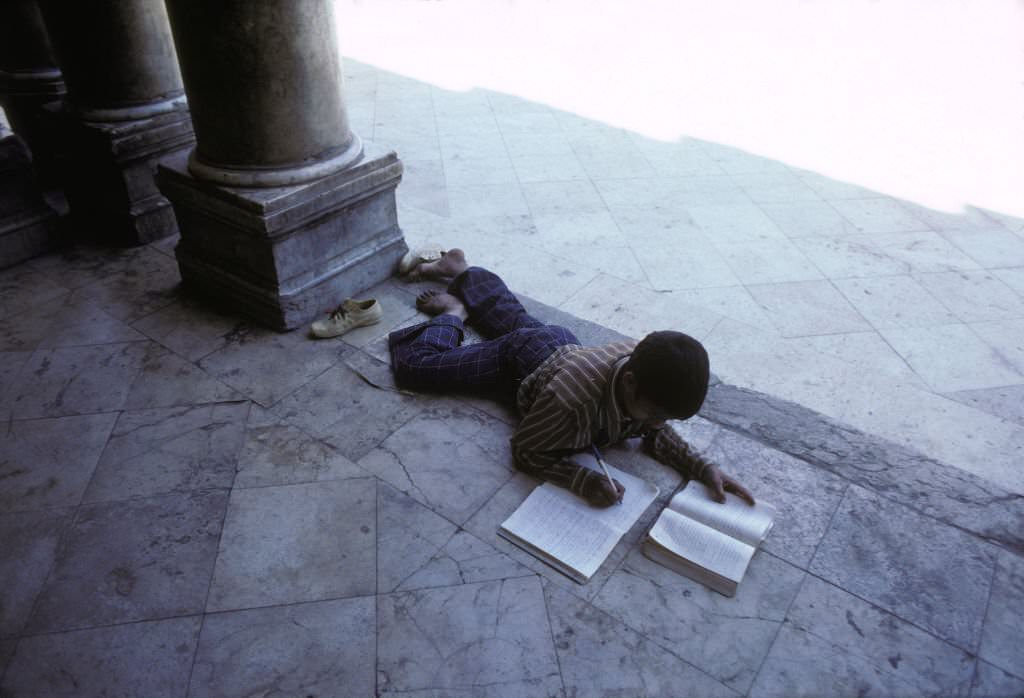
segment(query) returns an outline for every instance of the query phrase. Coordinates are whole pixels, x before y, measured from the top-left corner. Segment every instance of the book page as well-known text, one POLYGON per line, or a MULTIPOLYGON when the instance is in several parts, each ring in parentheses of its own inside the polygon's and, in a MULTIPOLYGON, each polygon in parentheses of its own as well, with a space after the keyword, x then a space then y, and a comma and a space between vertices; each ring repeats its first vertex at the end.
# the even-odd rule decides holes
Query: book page
POLYGON ((692 519, 680 515, 670 509, 666 509, 652 528, 648 537, 663 547, 696 564, 737 583, 741 580, 754 553, 755 548, 692 519))
POLYGON ((612 476, 627 488, 622 504, 600 509, 592 506, 566 489, 547 483, 536 488, 516 511, 501 525, 501 529, 589 578, 597 570, 620 539, 637 520, 657 496, 658 487, 609 466, 612 476))
POLYGON ((691 480, 669 503, 669 510, 673 510, 697 520, 732 537, 737 538, 753 546, 759 545, 771 528, 776 511, 774 506, 759 500, 753 508, 738 496, 726 492, 726 501, 723 505, 712 499, 711 490, 702 483, 691 480))

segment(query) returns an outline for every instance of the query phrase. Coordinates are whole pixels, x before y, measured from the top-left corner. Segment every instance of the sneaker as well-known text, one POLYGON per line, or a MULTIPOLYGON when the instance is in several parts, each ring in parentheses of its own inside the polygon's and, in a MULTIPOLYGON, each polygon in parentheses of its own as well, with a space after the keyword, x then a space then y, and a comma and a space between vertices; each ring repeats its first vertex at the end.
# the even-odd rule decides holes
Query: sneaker
POLYGON ((339 336, 355 328, 376 324, 383 318, 382 308, 376 299, 358 300, 349 298, 328 314, 328 319, 315 321, 311 327, 311 332, 314 337, 321 338, 327 338, 339 336))

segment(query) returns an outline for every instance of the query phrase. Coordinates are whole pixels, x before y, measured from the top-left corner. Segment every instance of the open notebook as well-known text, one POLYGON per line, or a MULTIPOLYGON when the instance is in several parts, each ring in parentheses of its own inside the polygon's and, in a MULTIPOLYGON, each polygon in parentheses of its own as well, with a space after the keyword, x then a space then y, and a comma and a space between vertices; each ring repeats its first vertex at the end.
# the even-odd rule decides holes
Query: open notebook
POLYGON ((609 467, 611 473, 626 489, 622 504, 602 509, 593 507, 576 495, 565 489, 549 483, 537 487, 511 516, 500 526, 498 533, 581 584, 589 580, 609 555, 623 535, 629 530, 656 497, 659 491, 657 487, 625 472, 609 467))
POLYGON ((771 529, 775 513, 774 506, 761 501, 752 507, 736 496, 726 492, 726 504, 715 503, 706 485, 692 480, 673 498, 652 527, 642 550, 647 557, 679 573, 689 577, 727 596, 734 596, 755 551, 771 529))

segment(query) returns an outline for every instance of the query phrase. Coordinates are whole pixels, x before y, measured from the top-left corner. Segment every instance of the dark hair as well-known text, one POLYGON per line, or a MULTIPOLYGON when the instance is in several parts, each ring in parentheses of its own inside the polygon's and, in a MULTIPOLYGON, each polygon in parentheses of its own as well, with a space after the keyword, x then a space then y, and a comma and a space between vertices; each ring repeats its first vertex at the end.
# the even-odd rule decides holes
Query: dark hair
POLYGON ((673 417, 686 419, 697 413, 705 399, 709 381, 709 360, 706 350, 699 341, 683 333, 674 331, 657 331, 649 334, 637 344, 624 368, 632 371, 637 381, 637 391, 640 396, 648 400, 673 417))

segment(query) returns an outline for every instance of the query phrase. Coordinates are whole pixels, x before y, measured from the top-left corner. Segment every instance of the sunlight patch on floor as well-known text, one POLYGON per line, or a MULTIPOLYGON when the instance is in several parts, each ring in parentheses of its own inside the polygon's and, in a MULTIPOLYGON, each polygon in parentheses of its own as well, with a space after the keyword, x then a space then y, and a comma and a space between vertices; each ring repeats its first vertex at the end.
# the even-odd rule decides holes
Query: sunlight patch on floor
POLYGON ((1024 178, 1024 4, 1008 0, 973 3, 960 0, 846 1, 823 3, 789 0, 779 2, 670 0, 629 3, 607 0, 549 2, 538 0, 337 0, 337 14, 344 55, 449 90, 481 89, 506 93, 669 142, 689 137, 723 144, 951 213, 967 204, 1024 217, 1024 199, 1019 194, 1024 178))

